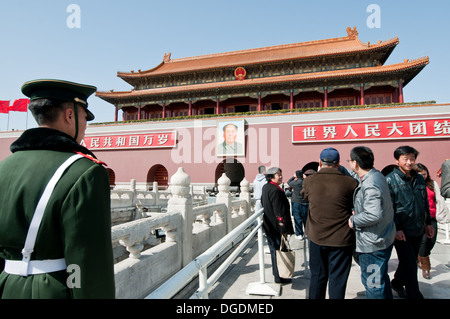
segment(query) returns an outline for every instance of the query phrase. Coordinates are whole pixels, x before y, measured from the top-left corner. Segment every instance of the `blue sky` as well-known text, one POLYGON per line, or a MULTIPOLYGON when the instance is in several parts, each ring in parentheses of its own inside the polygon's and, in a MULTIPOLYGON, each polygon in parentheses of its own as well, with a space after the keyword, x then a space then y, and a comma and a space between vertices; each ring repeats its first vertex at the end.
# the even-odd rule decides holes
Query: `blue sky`
MULTIPOLYGON (((375 43, 379 40, 387 40, 398 36, 400 42, 385 64, 392 64, 425 56, 430 56, 430 64, 404 89, 405 101, 423 101, 434 100, 438 103, 450 102, 448 83, 449 61, 450 1, 428 1, 328 0, 324 1, 284 0, 170 0, 129 0, 125 1, 109 0, 16 0, 12 1, 0 0, 0 100, 12 100, 24 97, 19 89, 25 81, 41 78, 54 78, 94 85, 101 91, 116 90, 130 90, 131 86, 116 76, 118 71, 145 70, 153 68, 161 62, 165 52, 172 52, 172 58, 177 58, 346 36, 346 28, 356 26, 361 41, 375 43), (373 12, 366 12, 369 4, 376 4, 380 9, 380 28, 371 28, 366 21, 373 12), (70 4, 76 4, 80 9, 80 28, 69 28, 67 23, 74 11, 66 12, 70 4)), ((90 108, 96 116, 95 122, 114 121, 114 106, 94 96, 89 99, 90 108)), ((37 126, 30 113, 27 123, 26 113, 11 112, 9 118, 9 129, 23 129, 37 126)), ((9 116, 0 113, 0 131, 6 131, 9 116)))

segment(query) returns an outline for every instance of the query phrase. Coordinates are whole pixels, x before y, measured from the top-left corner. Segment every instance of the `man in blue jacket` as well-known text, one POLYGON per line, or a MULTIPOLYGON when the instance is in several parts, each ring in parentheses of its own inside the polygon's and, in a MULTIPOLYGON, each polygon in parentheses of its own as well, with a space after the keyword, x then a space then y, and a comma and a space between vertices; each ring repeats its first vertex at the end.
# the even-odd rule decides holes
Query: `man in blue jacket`
POLYGON ((417 257, 421 241, 424 233, 430 238, 434 235, 434 229, 431 225, 431 218, 425 181, 421 175, 415 172, 413 168, 419 151, 409 146, 400 146, 394 152, 394 157, 398 165, 386 178, 389 186, 394 210, 394 221, 396 225, 396 233, 394 245, 396 250, 399 262, 398 266, 391 284, 392 288, 398 293, 400 297, 415 299, 423 299, 423 296, 419 289, 417 275, 417 257))

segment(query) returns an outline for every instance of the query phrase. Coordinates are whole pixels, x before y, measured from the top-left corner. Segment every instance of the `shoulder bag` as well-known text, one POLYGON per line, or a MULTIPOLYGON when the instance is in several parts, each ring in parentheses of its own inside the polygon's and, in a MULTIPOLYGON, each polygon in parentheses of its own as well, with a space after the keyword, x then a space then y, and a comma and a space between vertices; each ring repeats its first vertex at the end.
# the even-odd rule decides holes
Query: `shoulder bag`
POLYGON ((277 262, 277 266, 280 278, 288 279, 292 277, 294 272, 295 266, 295 251, 291 250, 289 243, 286 236, 282 235, 281 240, 280 248, 276 252, 277 262))

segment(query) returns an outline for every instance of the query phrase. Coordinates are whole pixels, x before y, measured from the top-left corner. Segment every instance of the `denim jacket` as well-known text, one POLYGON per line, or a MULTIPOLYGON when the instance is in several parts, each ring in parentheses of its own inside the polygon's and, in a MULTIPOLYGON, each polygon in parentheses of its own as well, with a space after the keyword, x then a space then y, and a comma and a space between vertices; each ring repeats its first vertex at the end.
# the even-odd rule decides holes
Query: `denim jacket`
POLYGON ((402 171, 396 168, 386 177, 390 189, 394 212, 394 219, 397 230, 403 230, 406 236, 421 236, 425 231, 425 226, 431 224, 431 216, 429 210, 429 205, 425 182, 423 176, 413 171, 411 177, 405 175, 402 171))
POLYGON ((389 188, 385 178, 379 171, 373 168, 362 179, 354 193, 354 207, 355 213, 351 218, 352 223, 356 234, 356 252, 369 253, 388 248, 394 241, 396 231, 394 221, 394 211, 392 205, 389 188))

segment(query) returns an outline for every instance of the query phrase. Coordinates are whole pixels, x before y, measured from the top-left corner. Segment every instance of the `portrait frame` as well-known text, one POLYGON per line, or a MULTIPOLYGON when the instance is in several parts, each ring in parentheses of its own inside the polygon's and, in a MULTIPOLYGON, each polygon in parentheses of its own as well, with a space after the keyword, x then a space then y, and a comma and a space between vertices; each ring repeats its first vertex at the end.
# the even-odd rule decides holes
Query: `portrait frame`
POLYGON ((216 129, 216 156, 245 156, 245 119, 227 119, 225 120, 217 120, 216 129), (235 130, 235 137, 233 141, 232 138, 234 134, 235 130), (231 126, 227 128, 230 124, 231 126), (224 132, 227 131, 227 134, 224 132), (225 140, 228 139, 228 142, 225 140))

